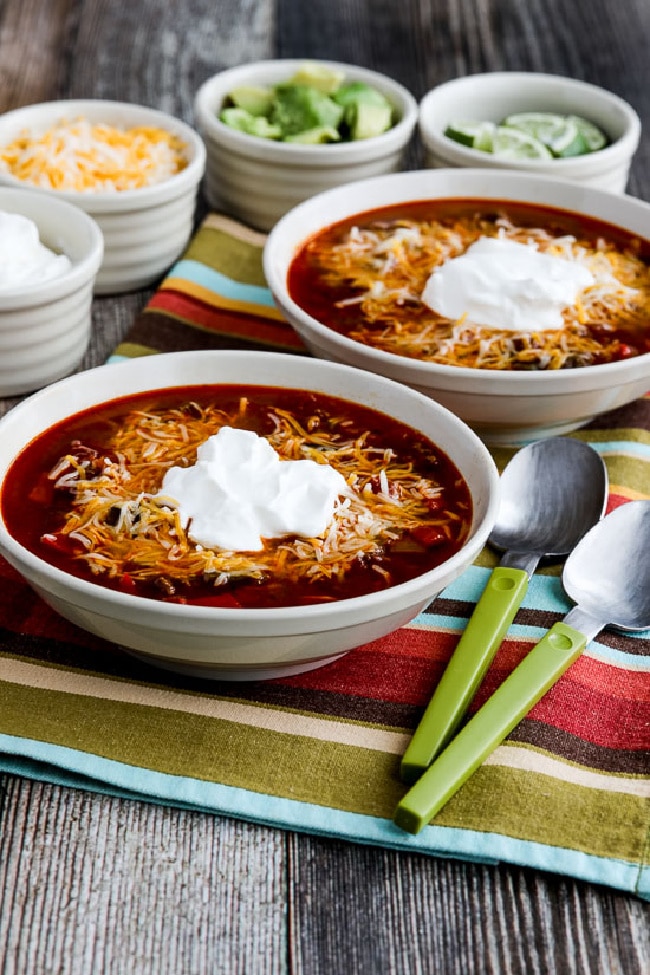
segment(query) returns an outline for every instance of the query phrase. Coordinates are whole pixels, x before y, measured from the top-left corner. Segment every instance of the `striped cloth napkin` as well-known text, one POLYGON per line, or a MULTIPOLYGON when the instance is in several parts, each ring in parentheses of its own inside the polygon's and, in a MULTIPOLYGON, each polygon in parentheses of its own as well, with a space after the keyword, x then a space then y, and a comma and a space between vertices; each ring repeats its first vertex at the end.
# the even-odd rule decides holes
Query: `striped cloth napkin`
MULTIPOLYGON (((625 635, 605 630, 429 825, 415 837, 394 826, 392 816, 404 789, 398 774, 400 758, 497 558, 487 548, 470 568, 409 625, 318 670, 288 678, 249 683, 209 682, 156 670, 57 617, 0 559, 0 769, 44 780, 222 814, 279 827, 334 836, 355 842, 485 862, 504 861, 601 883, 650 899, 650 631, 625 635)), ((274 308, 261 271, 262 236, 215 214, 209 216, 111 359, 193 348, 258 348, 305 353, 301 343, 274 308)), ((593 444, 606 460, 611 485, 610 509, 631 499, 650 498, 650 397, 602 417, 574 435, 593 444)), ((571 606, 561 586, 561 564, 540 569, 474 703, 478 707, 554 621, 561 619, 571 606)), ((499 449, 494 456, 501 467, 513 452, 499 449)))

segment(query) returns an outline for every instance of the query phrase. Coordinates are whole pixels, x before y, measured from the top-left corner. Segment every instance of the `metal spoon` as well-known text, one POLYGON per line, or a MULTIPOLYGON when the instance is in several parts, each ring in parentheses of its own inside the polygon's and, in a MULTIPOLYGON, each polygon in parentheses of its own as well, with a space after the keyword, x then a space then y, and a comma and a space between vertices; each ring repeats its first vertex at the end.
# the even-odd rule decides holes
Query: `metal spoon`
POLYGON ((554 625, 460 732, 405 796, 397 808, 395 822, 405 830, 416 833, 432 818, 580 654, 589 642, 608 624, 628 631, 650 628, 650 500, 625 503, 607 516, 587 533, 567 560, 563 575, 563 583, 567 593, 577 604, 562 620, 554 625))
POLYGON ((402 759, 401 774, 404 781, 414 782, 451 739, 524 598, 530 579, 542 557, 562 557, 571 551, 588 530, 602 518, 606 504, 608 485, 607 472, 601 457, 587 443, 567 438, 555 437, 533 443, 519 451, 504 469, 500 481, 500 505, 496 523, 488 539, 495 548, 506 551, 499 565, 495 568, 402 759))

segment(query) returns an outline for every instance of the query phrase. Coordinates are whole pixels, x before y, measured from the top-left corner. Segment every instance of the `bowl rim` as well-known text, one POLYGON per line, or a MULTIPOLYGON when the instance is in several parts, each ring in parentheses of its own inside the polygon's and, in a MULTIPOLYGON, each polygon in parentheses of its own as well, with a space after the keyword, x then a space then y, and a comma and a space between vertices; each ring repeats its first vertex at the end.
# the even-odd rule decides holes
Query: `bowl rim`
POLYGON ((406 142, 414 130, 418 119, 418 104, 414 95, 402 84, 388 75, 363 66, 327 59, 305 57, 268 59, 233 66, 211 76, 199 88, 195 97, 195 117, 199 128, 206 136, 211 137, 243 155, 262 155, 270 162, 324 165, 328 160, 334 165, 344 164, 349 156, 357 156, 361 149, 368 153, 380 152, 389 144, 406 142), (315 145, 277 142, 239 132, 220 121, 214 109, 235 80, 253 74, 271 73, 270 83, 275 80, 274 75, 290 74, 306 63, 312 63, 345 71, 351 77, 373 83, 389 97, 400 114, 398 121, 388 130, 376 136, 354 142, 319 144, 315 145))
POLYGON ((634 153, 640 140, 641 132, 641 121, 635 109, 617 94, 590 82, 570 77, 541 72, 499 71, 479 73, 450 79, 429 90, 420 101, 418 111, 418 123, 422 139, 426 146, 452 158, 467 161, 468 165, 479 167, 484 159, 486 165, 532 172, 542 167, 550 167, 566 174, 587 166, 604 166, 618 160, 619 156, 634 153), (601 103, 618 112, 623 123, 623 132, 607 146, 587 155, 545 160, 520 159, 515 162, 499 159, 476 149, 455 142, 444 135, 443 126, 432 118, 433 106, 438 99, 455 89, 470 88, 477 82, 484 89, 491 84, 501 84, 504 80, 513 85, 526 81, 538 82, 542 88, 541 98, 545 90, 565 88, 599 99, 601 103))
MULTIPOLYGON (((263 252, 263 264, 267 283, 280 309, 294 317, 299 324, 291 323, 298 333, 305 336, 316 335, 345 357, 362 358, 395 381, 417 385, 420 389, 439 388, 482 395, 494 394, 494 385, 499 381, 508 385, 498 395, 531 397, 562 392, 569 381, 574 390, 582 392, 602 388, 624 370, 629 381, 650 372, 650 352, 633 358, 579 369, 514 372, 475 369, 428 362, 395 354, 364 345, 324 325, 306 313, 290 296, 286 283, 287 266, 279 270, 275 256, 287 227, 312 211, 328 212, 330 204, 349 194, 356 199, 365 188, 379 189, 452 179, 462 183, 468 180, 502 181, 509 189, 489 198, 527 201, 511 192, 520 184, 550 191, 555 188, 565 192, 575 192, 575 186, 560 177, 542 176, 515 171, 473 168, 440 168, 394 173, 360 180, 324 191, 299 204, 281 218, 269 233, 263 252)), ((621 207, 632 206, 645 212, 648 222, 647 238, 650 242, 650 203, 630 196, 622 196, 590 186, 582 186, 579 191, 591 199, 606 199, 621 207)), ((319 224, 319 229, 359 213, 368 212, 377 207, 426 198, 424 193, 396 192, 394 200, 381 202, 369 207, 344 207, 345 212, 319 224)), ((435 194, 440 198, 465 197, 475 198, 481 194, 455 191, 435 194)), ((293 243, 293 253, 315 232, 310 230, 293 243)), ((539 204, 562 210, 570 210, 565 206, 548 202, 539 204)), ((364 361, 364 366, 355 364, 355 368, 370 368, 364 361)), ((613 221, 597 218, 615 226, 613 221)))
MULTIPOLYGON (((43 194, 31 189, 10 187, 0 184, 0 210, 26 216, 21 208, 16 209, 7 199, 15 200, 18 208, 21 200, 37 204, 39 211, 49 210, 64 225, 74 221, 89 237, 89 246, 81 259, 75 261, 67 254, 72 266, 58 277, 38 283, 30 283, 19 287, 5 288, 0 291, 0 314, 48 303, 71 294, 86 284, 99 271, 104 253, 104 239, 100 227, 91 215, 67 200, 49 195, 45 201, 43 194)), ((41 230, 37 218, 29 217, 37 226, 41 240, 41 230)))
MULTIPOLYGON (((439 566, 388 589, 323 605, 316 605, 244 609, 166 603, 109 589, 67 573, 26 549, 9 533, 0 509, 0 546, 11 564, 26 565, 40 577, 48 577, 59 591, 74 591, 88 598, 96 611, 100 604, 125 613, 124 620, 150 610, 163 621, 232 622, 254 625, 258 621, 283 622, 293 626, 292 632, 312 632, 324 622, 329 630, 349 626, 361 606, 368 613, 382 616, 387 605, 407 594, 410 604, 431 592, 430 598, 461 573, 483 548, 496 515, 499 487, 499 474, 491 454, 475 432, 452 412, 425 395, 385 377, 366 373, 347 365, 282 353, 235 350, 200 352, 193 351, 153 355, 152 360, 190 364, 206 357, 223 362, 258 362, 267 365, 269 354, 297 369, 296 360, 314 374, 311 380, 291 388, 319 389, 318 376, 345 374, 350 378, 350 397, 354 403, 355 381, 361 379, 366 386, 370 383, 375 390, 392 391, 394 395, 419 405, 432 416, 443 418, 448 428, 472 446, 473 456, 479 459, 487 491, 481 498, 484 511, 480 520, 474 515, 473 532, 460 550, 439 566), (442 585, 436 589, 436 579, 442 579, 442 585)), ((22 416, 58 394, 69 392, 75 404, 75 386, 93 388, 95 376, 117 369, 124 377, 141 375, 142 360, 133 359, 103 365, 68 376, 36 392, 19 403, 0 419, 0 437, 9 425, 20 424, 22 416)), ((154 382, 144 388, 166 388, 189 385, 186 375, 176 383, 164 381, 157 387, 154 382)), ((6 471, 21 450, 16 450, 3 464, 0 473, 0 496, 6 471)), ((97 406, 130 393, 122 392, 93 400, 97 406)), ((41 433, 60 421, 54 420, 41 425, 41 433)), ((68 415, 87 409, 86 404, 72 409, 68 415)), ((132 392, 140 389, 137 383, 132 392)))
POLYGON ((187 164, 184 169, 159 183, 143 187, 123 190, 81 191, 34 186, 0 170, 0 185, 25 188, 59 198, 81 207, 89 212, 107 212, 123 210, 135 210, 154 206, 163 201, 174 199, 199 183, 205 169, 206 149, 200 134, 185 121, 161 110, 140 104, 107 99, 92 98, 87 99, 69 98, 29 104, 0 114, 0 145, 7 143, 4 135, 7 128, 15 126, 14 135, 28 127, 31 118, 50 116, 49 121, 34 127, 45 130, 59 120, 71 114, 79 117, 91 112, 93 121, 104 121, 110 125, 117 114, 133 115, 174 133, 182 139, 188 148, 187 164))

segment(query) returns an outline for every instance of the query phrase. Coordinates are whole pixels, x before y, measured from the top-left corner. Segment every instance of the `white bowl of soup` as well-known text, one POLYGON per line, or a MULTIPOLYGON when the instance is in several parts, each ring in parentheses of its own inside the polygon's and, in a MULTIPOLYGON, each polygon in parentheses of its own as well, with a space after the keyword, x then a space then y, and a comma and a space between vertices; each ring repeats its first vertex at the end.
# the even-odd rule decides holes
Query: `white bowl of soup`
POLYGON ((650 387, 649 203, 554 179, 488 170, 427 170, 392 175, 333 190, 307 201, 282 219, 269 236, 264 255, 266 277, 277 304, 313 354, 381 374, 427 394, 470 424, 486 442, 511 445, 575 430, 600 414, 643 396, 650 387))
POLYGON ((28 189, 76 205, 95 219, 104 237, 104 255, 93 289, 99 295, 132 291, 154 284, 183 252, 193 230, 196 199, 205 164, 205 147, 199 135, 182 120, 147 106, 97 99, 71 99, 25 106, 0 115, 0 185, 28 189))
POLYGON ((332 61, 282 58, 239 65, 214 75, 203 83, 195 98, 195 121, 208 149, 204 191, 210 206, 267 232, 284 213, 313 194, 351 181, 399 170, 417 123, 417 101, 399 81, 364 67, 332 61))
POLYGON ((166 354, 101 367, 65 379, 23 401, 0 421, 0 551, 52 608, 72 622, 158 666, 207 678, 260 679, 310 670, 408 623, 479 555, 494 521, 499 480, 493 460, 479 438, 459 419, 428 398, 388 379, 335 363, 276 353, 202 351, 166 354))
POLYGON ((418 126, 424 147, 426 164, 432 168, 443 167, 514 169, 533 174, 563 178, 613 192, 624 193, 632 160, 639 144, 641 125, 637 112, 621 97, 601 87, 577 79, 542 73, 504 71, 471 75, 447 81, 428 92, 420 102, 418 126))

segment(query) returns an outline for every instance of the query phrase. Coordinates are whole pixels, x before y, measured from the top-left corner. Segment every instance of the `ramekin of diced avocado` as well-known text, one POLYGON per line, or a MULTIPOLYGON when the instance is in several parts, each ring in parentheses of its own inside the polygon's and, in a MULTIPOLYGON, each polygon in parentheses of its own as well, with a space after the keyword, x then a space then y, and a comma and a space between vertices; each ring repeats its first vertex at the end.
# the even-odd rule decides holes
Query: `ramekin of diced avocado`
POLYGON ((492 121, 464 122, 449 122, 444 131, 445 136, 464 146, 494 155, 502 159, 521 160, 527 159, 542 160, 559 159, 585 155, 605 148, 609 141, 603 130, 587 119, 576 115, 564 115, 542 112, 527 112, 508 115, 499 124, 492 121))
POLYGON ((278 142, 310 144, 322 144, 358 141, 378 136, 392 128, 396 121, 394 108, 383 94, 365 81, 355 80, 346 81, 344 72, 328 66, 316 64, 305 64, 284 81, 269 86, 243 85, 232 89, 224 99, 219 112, 219 118, 225 125, 249 135, 278 142))

